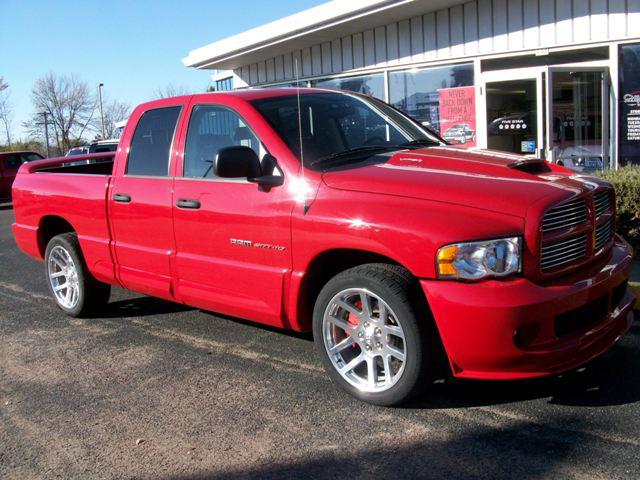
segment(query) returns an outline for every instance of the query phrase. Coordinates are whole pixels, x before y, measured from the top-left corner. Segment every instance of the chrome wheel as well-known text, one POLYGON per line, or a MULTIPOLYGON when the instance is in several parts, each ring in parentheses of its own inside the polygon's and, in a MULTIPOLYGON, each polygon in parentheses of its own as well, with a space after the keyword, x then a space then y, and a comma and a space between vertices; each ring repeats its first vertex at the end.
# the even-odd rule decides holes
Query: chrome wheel
POLYGON ((57 302, 64 308, 68 309, 72 309, 78 304, 80 289, 77 267, 68 251, 60 245, 57 245, 51 249, 48 260, 48 275, 51 286, 57 302))
POLYGON ((407 355, 404 331, 397 317, 387 303, 369 290, 358 288, 351 288, 340 292, 334 296, 328 304, 323 317, 323 338, 326 351, 333 366, 343 379, 362 392, 384 392, 396 384, 403 374, 407 355))

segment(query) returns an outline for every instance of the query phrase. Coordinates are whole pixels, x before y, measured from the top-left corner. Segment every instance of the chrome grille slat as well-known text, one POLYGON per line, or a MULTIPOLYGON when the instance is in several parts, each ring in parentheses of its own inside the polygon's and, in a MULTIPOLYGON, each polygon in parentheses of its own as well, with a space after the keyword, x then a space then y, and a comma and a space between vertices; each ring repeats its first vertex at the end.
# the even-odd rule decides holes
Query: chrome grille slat
POLYGON ((579 237, 572 237, 572 238, 558 242, 542 247, 542 252, 543 254, 547 253, 551 250, 555 250, 559 248, 562 248, 572 243, 583 240, 583 238, 579 237))
POLYGON ((562 258, 567 258, 571 256, 576 256, 578 257, 584 255, 586 245, 583 245, 582 248, 577 248, 577 249, 565 252, 561 252, 553 256, 547 258, 540 264, 545 267, 551 264, 557 264, 556 261, 562 258))
POLYGON ((611 239, 612 229, 612 224, 610 221, 603 224, 601 224, 596 227, 595 238, 595 249, 596 251, 600 249, 611 239))
POLYGON ((545 246, 541 248, 540 266, 542 271, 546 271, 579 259, 586 256, 587 244, 587 234, 581 234, 571 238, 545 246))
POLYGON ((555 222, 560 221, 567 218, 574 217, 584 217, 586 213, 583 208, 574 212, 570 212, 562 215, 557 215, 553 217, 545 216, 545 226, 546 224, 555 222))
POLYGON ((545 264, 548 263, 552 263, 560 257, 567 255, 571 255, 575 253, 584 253, 586 244, 581 244, 583 245, 578 245, 574 248, 565 250, 555 253, 552 255, 545 255, 544 259, 541 263, 545 264))
POLYGON ((550 210, 545 216, 545 218, 550 217, 552 217, 574 211, 583 211, 584 209, 585 208, 581 205, 577 205, 579 206, 568 208, 563 208, 562 210, 556 211, 550 210))
POLYGON ((585 222, 587 218, 587 207, 584 199, 577 199, 552 208, 545 213, 543 220, 542 230, 545 232, 565 228, 585 222))
POLYGON ((594 203, 595 213, 596 217, 608 212, 611 210, 611 196, 608 190, 597 192, 594 196, 594 203))
POLYGON ((567 258, 560 262, 556 263, 551 266, 547 266, 543 269, 546 270, 560 266, 578 259, 584 256, 584 254, 581 254, 578 256, 567 258))

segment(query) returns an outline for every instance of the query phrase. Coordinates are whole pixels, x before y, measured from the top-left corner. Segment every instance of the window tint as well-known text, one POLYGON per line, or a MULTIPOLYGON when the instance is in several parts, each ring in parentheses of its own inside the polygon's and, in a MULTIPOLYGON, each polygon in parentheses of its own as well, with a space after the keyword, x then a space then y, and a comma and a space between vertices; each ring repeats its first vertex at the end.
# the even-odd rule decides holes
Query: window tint
POLYGON ((422 140, 438 145, 438 140, 402 114, 373 98, 336 93, 306 93, 300 96, 300 115, 298 115, 298 100, 295 95, 291 95, 255 100, 252 103, 284 141, 295 155, 300 157, 300 145, 302 141, 305 162, 311 163, 321 158, 359 147, 390 147, 416 140, 422 140))
POLYGON ((22 163, 21 159, 19 154, 12 154, 14 155, 9 155, 4 157, 4 161, 3 164, 5 169, 12 169, 20 167, 22 163))
POLYGON ((184 168, 183 176, 194 178, 213 178, 213 161, 219 150, 226 147, 240 145, 250 147, 259 155, 260 151, 260 144, 257 138, 249 128, 236 113, 224 107, 208 105, 195 106, 192 112, 188 128, 185 147, 184 168))
POLYGON ((127 166, 126 174, 131 175, 156 176, 168 176, 169 153, 179 113, 181 108, 176 106, 151 110, 144 113, 137 124, 131 143, 127 166))
POLYGON ((22 154, 22 162, 28 162, 42 159, 43 157, 40 155, 36 153, 24 153, 26 154, 22 154))
POLYGON ((327 79, 323 79, 312 81, 312 86, 320 88, 338 89, 343 90, 366 94, 384 100, 384 73, 352 77, 327 79))

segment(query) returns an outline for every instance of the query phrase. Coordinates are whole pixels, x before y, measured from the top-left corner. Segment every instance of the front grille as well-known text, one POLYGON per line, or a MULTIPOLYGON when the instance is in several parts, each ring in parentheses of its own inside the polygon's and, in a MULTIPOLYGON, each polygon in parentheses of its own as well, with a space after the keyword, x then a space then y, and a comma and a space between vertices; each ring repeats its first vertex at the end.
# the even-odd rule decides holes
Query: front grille
POLYGON ((587 219, 587 208, 584 199, 578 199, 552 208, 544 214, 542 228, 543 232, 547 232, 585 223, 587 219))
POLYGON ((595 230, 595 243, 594 247, 596 251, 600 250, 603 246, 607 244, 611 237, 611 220, 597 226, 595 230))
POLYGON ((540 265, 543 272, 550 270, 562 265, 573 262, 585 256, 586 256, 587 238, 587 234, 581 234, 561 241, 542 246, 541 253, 540 265))
POLYGON ((596 193, 594 197, 595 216, 598 217, 603 214, 610 212, 611 208, 611 196, 609 190, 604 190, 596 193))

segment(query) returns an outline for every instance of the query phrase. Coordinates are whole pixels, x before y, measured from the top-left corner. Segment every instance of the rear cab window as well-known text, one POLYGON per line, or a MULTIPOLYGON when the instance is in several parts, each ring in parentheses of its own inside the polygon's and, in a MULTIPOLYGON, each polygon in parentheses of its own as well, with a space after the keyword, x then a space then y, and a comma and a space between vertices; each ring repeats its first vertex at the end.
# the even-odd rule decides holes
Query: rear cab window
POLYGON ((149 110, 142 114, 134 132, 130 145, 125 174, 131 176, 167 177, 169 172, 169 156, 175 133, 177 123, 181 109, 180 105, 149 110))

